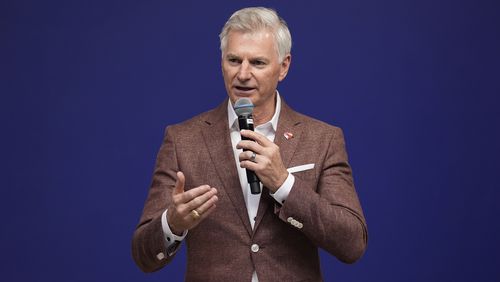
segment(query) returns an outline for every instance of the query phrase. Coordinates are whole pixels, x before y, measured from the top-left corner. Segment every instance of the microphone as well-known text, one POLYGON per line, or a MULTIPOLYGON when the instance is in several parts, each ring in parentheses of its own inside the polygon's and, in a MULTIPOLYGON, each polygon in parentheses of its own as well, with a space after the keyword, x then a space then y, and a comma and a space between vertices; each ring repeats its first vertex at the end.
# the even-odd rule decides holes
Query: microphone
MULTIPOLYGON (((252 115, 254 106, 249 98, 240 98, 235 102, 234 107, 235 112, 238 116, 238 121, 240 130, 247 129, 245 130, 250 130, 254 131, 254 124, 252 115)), ((250 188, 252 194, 259 194, 261 191, 260 184, 260 180, 253 170, 246 169, 247 178, 250 188)), ((247 137, 241 136, 242 140, 252 140, 247 137)), ((248 151, 247 149, 243 151, 248 151)))

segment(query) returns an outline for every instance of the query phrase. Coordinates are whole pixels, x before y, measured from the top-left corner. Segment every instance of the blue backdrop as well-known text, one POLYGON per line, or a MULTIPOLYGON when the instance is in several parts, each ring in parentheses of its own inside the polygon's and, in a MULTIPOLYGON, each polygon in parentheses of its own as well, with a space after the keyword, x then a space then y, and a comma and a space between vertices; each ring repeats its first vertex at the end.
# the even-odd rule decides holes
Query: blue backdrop
POLYGON ((500 5, 498 1, 360 0, 340 1, 43 1, 4 0, 0 2, 1 183, 0 281, 182 281, 186 258, 182 252, 172 264, 155 274, 142 274, 134 264, 130 252, 130 241, 147 193, 155 159, 166 125, 179 122, 219 104, 226 96, 221 75, 218 34, 225 21, 234 10, 251 5, 263 5, 276 8, 289 24, 293 39, 291 72, 279 88, 286 101, 295 109, 344 129, 358 193, 365 211, 369 229, 369 247, 364 257, 356 265, 344 265, 322 252, 322 266, 326 281, 500 281, 500 215, 498 175, 500 171, 500 112, 499 108, 500 80, 500 5))

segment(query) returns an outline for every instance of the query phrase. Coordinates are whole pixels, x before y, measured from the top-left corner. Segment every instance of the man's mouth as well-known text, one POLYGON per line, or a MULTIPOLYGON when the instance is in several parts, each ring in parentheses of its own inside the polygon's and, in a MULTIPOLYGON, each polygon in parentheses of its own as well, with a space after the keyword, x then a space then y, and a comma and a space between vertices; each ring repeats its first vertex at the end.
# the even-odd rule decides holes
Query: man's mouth
POLYGON ((235 90, 236 89, 240 91, 251 91, 255 89, 254 87, 239 86, 235 86, 235 90))

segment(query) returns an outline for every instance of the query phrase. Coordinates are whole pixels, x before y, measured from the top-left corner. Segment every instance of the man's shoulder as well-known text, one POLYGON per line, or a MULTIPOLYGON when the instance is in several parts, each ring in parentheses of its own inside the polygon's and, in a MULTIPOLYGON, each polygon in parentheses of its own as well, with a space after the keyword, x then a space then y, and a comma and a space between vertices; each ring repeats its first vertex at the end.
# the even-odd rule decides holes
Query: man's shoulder
MULTIPOLYGON (((222 103, 221 105, 217 107, 194 116, 188 119, 178 123, 172 124, 167 126, 167 130, 174 132, 182 132, 191 133, 195 130, 199 129, 199 128, 210 124, 216 122, 224 122, 224 115, 227 115, 222 107, 222 103)), ((227 117, 226 122, 227 124, 227 117)))
POLYGON ((210 114, 214 109, 207 111, 196 115, 186 120, 173 124, 169 125, 169 127, 176 128, 181 128, 185 129, 195 127, 199 127, 206 118, 206 117, 210 116, 210 114))
MULTIPOLYGON (((295 125, 300 135, 300 139, 303 144, 307 144, 311 148, 324 148, 333 142, 339 142, 344 143, 344 133, 342 129, 336 125, 331 124, 326 122, 299 112, 294 112, 293 115, 294 115, 295 125)), ((292 133, 294 131, 293 127, 289 127, 292 133)))
POLYGON ((310 116, 296 111, 290 108, 289 107, 290 116, 306 130, 320 132, 338 132, 343 130, 339 126, 332 124, 326 122, 310 116))

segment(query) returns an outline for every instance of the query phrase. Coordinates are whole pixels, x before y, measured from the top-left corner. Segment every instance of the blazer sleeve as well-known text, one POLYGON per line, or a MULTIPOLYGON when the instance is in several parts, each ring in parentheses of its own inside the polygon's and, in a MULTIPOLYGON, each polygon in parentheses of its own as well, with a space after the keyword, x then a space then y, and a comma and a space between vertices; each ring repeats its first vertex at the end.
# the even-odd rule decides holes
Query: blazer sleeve
POLYGON ((351 169, 348 162, 342 130, 336 127, 332 127, 328 133, 329 141, 325 147, 326 152, 318 162, 319 166, 316 177, 302 178, 299 172, 295 177, 295 181, 291 191, 283 205, 277 205, 275 211, 281 220, 290 222, 291 218, 302 223, 300 230, 317 246, 323 248, 343 262, 352 263, 359 259, 365 251, 367 243, 367 228, 364 216, 354 187, 351 169))
POLYGON ((171 261, 180 245, 180 241, 167 249, 166 247, 164 233, 162 227, 161 218, 162 214, 170 204, 172 191, 175 185, 178 168, 173 131, 174 127, 167 127, 165 131, 164 139, 159 151, 156 162, 152 181, 142 215, 133 235, 132 244, 132 255, 134 260, 141 270, 145 272, 152 272, 158 270, 171 261))

